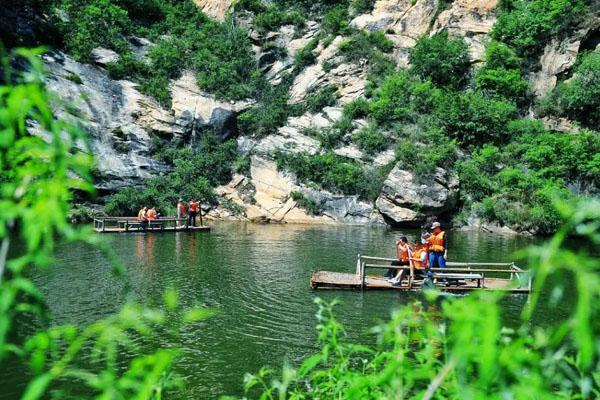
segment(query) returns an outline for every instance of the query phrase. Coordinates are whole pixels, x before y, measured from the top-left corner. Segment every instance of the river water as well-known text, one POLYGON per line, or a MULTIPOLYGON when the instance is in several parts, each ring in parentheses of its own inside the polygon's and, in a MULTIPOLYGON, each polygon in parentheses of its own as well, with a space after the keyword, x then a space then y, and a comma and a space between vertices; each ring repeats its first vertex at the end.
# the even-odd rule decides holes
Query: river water
MULTIPOLYGON (((261 225, 237 223, 215 223, 211 232, 150 234, 103 234, 99 239, 111 247, 124 263, 127 271, 126 278, 114 277, 110 264, 98 250, 80 243, 58 248, 56 267, 34 272, 34 280, 46 296, 54 323, 86 324, 115 312, 129 299, 151 305, 161 305, 163 291, 171 286, 179 291, 181 304, 189 307, 199 305, 215 309, 219 313, 210 319, 184 327, 180 335, 155 338, 162 346, 179 346, 184 351, 175 368, 187 383, 180 398, 211 399, 223 394, 242 395, 244 373, 257 371, 263 366, 279 367, 286 361, 294 364, 317 351, 314 297, 319 296, 328 301, 339 299, 341 303, 337 308, 338 319, 346 326, 349 339, 364 343, 373 343, 370 326, 387 319, 394 308, 421 295, 399 292, 315 291, 310 288, 309 279, 314 270, 354 271, 357 254, 385 256, 394 256, 394 241, 405 235, 414 243, 421 233, 414 230, 403 231, 371 227, 278 225, 261 225)), ((449 261, 512 261, 514 252, 532 243, 534 239, 526 237, 472 232, 449 232, 449 261)), ((16 399, 25 380, 19 367, 9 367, 0 373, 0 399, 16 399)), ((514 324, 527 299, 527 295, 509 295, 503 301, 506 325, 514 324)), ((551 319, 562 311, 553 309, 551 319)))

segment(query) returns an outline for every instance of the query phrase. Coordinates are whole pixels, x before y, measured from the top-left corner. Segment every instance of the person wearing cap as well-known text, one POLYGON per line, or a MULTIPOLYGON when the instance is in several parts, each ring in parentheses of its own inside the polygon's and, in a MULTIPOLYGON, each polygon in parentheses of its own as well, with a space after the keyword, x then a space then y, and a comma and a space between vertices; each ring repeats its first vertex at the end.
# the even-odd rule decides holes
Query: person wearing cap
POLYGON ((186 214, 185 206, 182 198, 179 198, 177 205, 177 217, 178 221, 177 222, 177 226, 181 226, 182 222, 178 220, 185 218, 186 214))
POLYGON ((429 275, 431 275, 431 268, 446 268, 447 250, 447 241, 446 237, 445 232, 442 228, 440 223, 436 221, 431 226, 432 231, 431 235, 429 239, 429 275))

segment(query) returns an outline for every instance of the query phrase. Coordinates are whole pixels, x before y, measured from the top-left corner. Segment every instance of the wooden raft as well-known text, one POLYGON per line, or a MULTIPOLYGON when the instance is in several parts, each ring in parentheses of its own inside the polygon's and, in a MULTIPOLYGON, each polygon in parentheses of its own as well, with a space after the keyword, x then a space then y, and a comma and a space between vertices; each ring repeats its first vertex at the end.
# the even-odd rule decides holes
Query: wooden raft
POLYGON ((210 231, 210 227, 205 225, 201 221, 201 226, 190 226, 186 225, 188 219, 184 218, 166 217, 158 218, 150 223, 145 231, 141 227, 139 221, 134 217, 94 217, 93 228, 97 233, 117 233, 136 232, 149 233, 197 231, 210 231))
MULTIPOLYGON (((475 290, 504 291, 515 293, 530 293, 532 282, 528 272, 519 268, 513 263, 473 263, 447 262, 447 268, 442 269, 436 268, 432 269, 436 287, 446 292, 463 293, 475 290), (449 282, 449 286, 442 282, 445 277, 449 282)), ((394 286, 381 275, 365 275, 365 269, 390 269, 390 262, 395 259, 388 258, 364 256, 358 256, 356 273, 350 273, 323 271, 314 272, 310 280, 311 286, 315 289, 348 289, 418 291, 422 290, 423 278, 415 275, 412 266, 399 267, 394 265, 394 269, 402 269, 406 271, 400 286, 394 286)))

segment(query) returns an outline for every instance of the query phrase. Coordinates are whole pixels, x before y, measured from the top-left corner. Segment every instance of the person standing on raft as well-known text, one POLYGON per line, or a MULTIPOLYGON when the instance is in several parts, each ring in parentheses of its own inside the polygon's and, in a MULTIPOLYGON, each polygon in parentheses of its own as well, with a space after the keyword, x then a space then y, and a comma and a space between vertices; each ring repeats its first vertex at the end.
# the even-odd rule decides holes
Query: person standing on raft
POLYGON ((446 268, 447 252, 447 241, 445 232, 442 228, 440 223, 436 221, 431 225, 432 233, 429 242, 429 266, 428 277, 432 276, 431 268, 446 268))
POLYGON ((139 210, 138 214, 137 219, 140 224, 140 227, 145 231, 148 225, 147 212, 148 211, 147 207, 143 207, 143 208, 139 210))
POLYGON ((185 208, 185 206, 183 202, 183 199, 180 198, 177 204, 177 217, 178 221, 177 222, 177 226, 181 226, 181 221, 178 220, 181 219, 185 218, 186 213, 185 208))
POLYGON ((198 213, 199 209, 199 205, 194 198, 189 204, 188 213, 188 225, 190 225, 194 227, 196 226, 196 217, 198 213))

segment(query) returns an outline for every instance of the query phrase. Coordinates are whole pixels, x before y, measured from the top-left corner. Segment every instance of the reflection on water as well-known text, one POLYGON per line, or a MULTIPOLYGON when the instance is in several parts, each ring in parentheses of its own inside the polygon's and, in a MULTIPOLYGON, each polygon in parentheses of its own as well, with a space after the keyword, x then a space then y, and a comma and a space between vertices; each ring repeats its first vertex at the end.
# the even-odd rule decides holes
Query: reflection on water
MULTIPOLYGON (((85 245, 72 245, 59 248, 57 267, 36 273, 35 280, 45 293, 55 323, 88 323, 118 310, 128 298, 151 305, 160 305, 164 288, 173 287, 179 291, 181 302, 186 306, 202 305, 216 309, 219 314, 210 320, 187 326, 178 338, 160 337, 155 340, 162 346, 177 345, 184 349, 176 370, 188 381, 183 398, 214 398, 222 394, 241 394, 243 373, 256 371, 263 365, 280 366, 286 359, 294 363, 316 351, 315 312, 314 297, 318 295, 326 300, 341 299, 337 314, 346 327, 351 340, 368 343, 374 341, 367 329, 378 321, 386 320, 395 306, 420 296, 401 292, 313 291, 308 284, 314 270, 353 271, 357 254, 394 256, 394 242, 404 235, 414 242, 421 236, 419 231, 399 231, 377 228, 333 226, 266 225, 218 223, 211 233, 191 232, 156 234, 107 234, 100 236, 126 264, 127 276, 123 281, 111 275, 109 264, 98 251, 85 245)), ((449 233, 449 259, 456 261, 512 261, 512 253, 531 242, 528 238, 477 233, 449 233)), ((507 323, 514 323, 527 298, 522 295, 512 295, 503 301, 507 323)), ((9 382, 12 390, 0 394, 0 398, 16 398, 20 372, 13 370, 2 374, 0 381, 9 382)))

